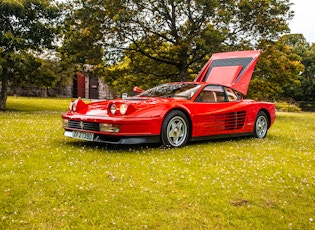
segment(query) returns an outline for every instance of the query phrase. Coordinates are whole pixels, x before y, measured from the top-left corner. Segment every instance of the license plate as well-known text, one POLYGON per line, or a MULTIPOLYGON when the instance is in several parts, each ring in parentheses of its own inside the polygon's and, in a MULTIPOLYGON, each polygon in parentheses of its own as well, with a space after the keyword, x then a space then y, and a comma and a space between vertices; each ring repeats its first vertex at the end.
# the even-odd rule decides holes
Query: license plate
POLYGON ((73 137, 76 138, 89 141, 93 141, 94 135, 93 133, 83 132, 77 131, 73 131, 73 137))

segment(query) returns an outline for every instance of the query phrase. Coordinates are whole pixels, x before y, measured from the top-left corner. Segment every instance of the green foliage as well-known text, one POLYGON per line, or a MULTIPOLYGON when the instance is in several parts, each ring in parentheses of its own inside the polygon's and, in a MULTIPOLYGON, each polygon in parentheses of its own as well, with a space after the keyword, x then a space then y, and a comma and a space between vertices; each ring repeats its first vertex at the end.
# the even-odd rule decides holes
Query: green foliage
MULTIPOLYGON (((289 9, 290 4, 282 1, 193 1, 186 2, 180 1, 164 1, 147 0, 143 1, 132 1, 124 4, 120 4, 117 8, 111 4, 104 7, 109 10, 108 19, 108 28, 115 32, 117 40, 123 42, 127 41, 135 45, 133 50, 147 57, 159 62, 163 62, 174 66, 178 69, 179 81, 184 81, 188 79, 189 72, 188 69, 196 62, 200 64, 211 54, 218 51, 235 49, 235 47, 252 44, 256 41, 277 36, 288 29, 286 20, 291 17, 289 9), (166 52, 160 47, 167 43, 170 49, 166 52)), ((201 69, 197 67, 197 72, 201 69)))
POLYGON ((293 18, 293 13, 290 9, 291 3, 287 0, 273 1, 275 0, 243 0, 239 1, 221 0, 218 13, 217 21, 226 31, 230 31, 228 38, 235 44, 243 44, 247 46, 252 46, 253 43, 259 44, 262 40, 275 40, 284 32, 289 32, 287 21, 293 18))
POLYGON ((57 21, 60 11, 58 7, 53 1, 45 0, 22 0, 18 1, 0 0, 0 25, 0 46, 1 48, 0 53, 1 79, 2 85, 0 97, 0 110, 5 110, 6 104, 8 81, 14 81, 18 74, 22 79, 18 80, 22 82, 28 77, 36 78, 39 75, 35 74, 41 63, 32 55, 32 51, 39 51, 46 47, 51 48, 57 31, 57 21))
MULTIPOLYGON (((138 86, 143 89, 148 89, 157 85, 168 82, 173 82, 178 81, 178 70, 174 66, 161 62, 157 62, 145 56, 140 55, 133 51, 128 51, 126 54, 122 62, 105 68, 104 74, 104 81, 110 83, 115 90, 120 93, 127 92, 131 92, 134 86, 138 86)), ((165 46, 162 48, 166 49, 169 47, 165 46)), ((192 78, 188 80, 194 80, 192 78)))
POLYGON ((0 229, 194 229, 314 229, 315 219, 313 206, 315 181, 314 174, 314 159, 315 117, 313 113, 277 113, 277 120, 270 130, 266 139, 244 138, 191 143, 187 147, 179 149, 163 149, 156 146, 121 146, 97 144, 74 140, 64 137, 61 128, 61 112, 67 110, 68 100, 62 100, 17 98, 9 97, 8 102, 8 111, 0 113, 0 163, 0 229))
POLYGON ((315 43, 313 43, 312 46, 301 55, 303 59, 302 62, 303 63, 305 67, 305 71, 302 73, 301 78, 301 83, 300 94, 297 94, 297 98, 298 100, 311 101, 315 102, 315 43))
MULTIPOLYGON (((262 40, 276 38, 282 33, 288 31, 287 20, 291 18, 290 3, 286 1, 274 1, 270 0, 260 1, 249 1, 245 0, 237 1, 210 0, 178 1, 153 0, 133 1, 101 1, 97 0, 85 1, 76 0, 74 5, 70 5, 70 12, 65 29, 65 39, 62 53, 75 63, 99 65, 101 59, 110 65, 124 62, 125 54, 129 60, 131 52, 133 57, 137 55, 137 59, 145 60, 154 66, 170 69, 170 74, 177 74, 176 81, 186 81, 199 72, 201 67, 208 59, 212 53, 227 50, 233 50, 253 47, 262 40)), ((151 68, 141 68, 142 74, 138 75, 132 72, 137 66, 129 62, 124 74, 135 78, 139 77, 141 85, 144 74, 155 76, 153 80, 161 82, 168 77, 169 71, 164 71, 165 75, 159 78, 161 72, 157 67, 153 73, 151 68)), ((122 77, 122 82, 115 78, 108 83, 123 85, 128 81, 122 77)))
POLYGON ((276 105, 276 110, 280 112, 301 112, 301 108, 300 108, 296 105, 291 103, 283 102, 277 102, 276 105))
POLYGON ((284 43, 282 39, 280 39, 276 42, 269 42, 265 41, 260 44, 259 48, 263 50, 263 51, 259 59, 249 88, 248 97, 261 100, 275 100, 283 98, 284 87, 296 88, 300 85, 299 76, 300 72, 303 71, 304 67, 301 63, 301 57, 297 54, 293 52, 292 48, 284 43))
POLYGON ((299 101, 315 101, 315 48, 315 44, 309 45, 306 40, 301 34, 292 34, 290 35, 284 36, 283 40, 292 48, 293 52, 301 57, 301 62, 304 66, 304 70, 300 72, 299 79, 301 83, 300 87, 293 88, 293 89, 286 87, 287 96, 299 101))
POLYGON ((92 75, 101 76, 120 93, 130 91, 135 84, 146 89, 164 82, 173 81, 191 81, 213 52, 248 49, 262 49, 263 53, 260 58, 249 91, 248 97, 257 99, 276 100, 290 97, 296 100, 315 100, 314 59, 314 45, 310 46, 301 35, 279 36, 288 31, 287 21, 292 18, 291 3, 287 0, 242 0, 238 1, 222 0, 167 1, 161 0, 124 1, 120 0, 103 1, 95 0, 85 1, 77 0, 64 3, 65 8, 59 7, 54 1, 24 0, 15 1, 0 0, 1 15, 0 20, 0 71, 2 84, 0 109, 5 109, 7 81, 11 82, 12 86, 19 84, 49 87, 57 84, 62 86, 70 82, 74 72, 88 69, 92 75), (51 48, 62 21, 63 43, 59 50, 61 59, 58 63, 53 61, 40 60, 37 55, 32 57, 34 50, 40 51, 45 47, 51 48))
POLYGON ((63 29, 63 45, 59 49, 62 58, 67 64, 76 65, 80 65, 81 71, 85 64, 93 65, 97 65, 102 62, 104 52, 103 51, 103 45, 102 40, 103 38, 101 25, 104 23, 104 15, 102 15, 102 11, 95 5, 95 1, 73 1, 67 4, 65 13, 67 12, 65 21, 62 27, 63 29))
POLYGON ((10 52, 27 49, 32 49, 37 50, 51 45, 54 39, 54 33, 56 30, 56 26, 57 21, 53 21, 58 17, 59 10, 57 6, 50 1, 28 0, 13 1, 5 0, 1 0, 0 3, 1 18, 0 16, 1 30, 1 47, 5 49, 2 51, 10 52))

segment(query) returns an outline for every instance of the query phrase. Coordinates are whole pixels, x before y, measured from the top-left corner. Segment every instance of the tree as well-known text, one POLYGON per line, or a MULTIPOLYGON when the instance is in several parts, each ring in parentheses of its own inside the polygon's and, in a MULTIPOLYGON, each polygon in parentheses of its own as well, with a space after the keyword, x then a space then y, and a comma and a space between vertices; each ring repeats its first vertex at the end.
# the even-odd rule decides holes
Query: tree
POLYGON ((307 101, 315 101, 315 43, 313 43, 306 52, 302 54, 302 63, 303 63, 305 67, 305 71, 301 74, 301 87, 299 91, 300 93, 295 94, 295 98, 296 100, 307 101))
MULTIPOLYGON (((103 74, 105 82, 110 82, 115 90, 119 93, 123 93, 129 90, 133 89, 134 86, 138 86, 143 89, 147 89, 160 84, 167 82, 171 82, 178 81, 178 72, 177 68, 171 65, 161 62, 157 62, 145 56, 141 55, 131 49, 130 50, 126 50, 125 55, 122 61, 117 63, 117 64, 106 67, 103 74)), ((193 81, 193 78, 189 79, 193 81)))
POLYGON ((301 57, 292 51, 292 48, 285 43, 282 38, 275 42, 266 41, 262 41, 258 47, 263 51, 260 57, 255 70, 254 74, 252 78, 247 97, 260 100, 274 100, 286 98, 285 89, 289 87, 292 88, 296 88, 300 86, 299 74, 303 71, 304 67, 301 63, 301 57))
POLYGON ((172 69, 176 69, 177 81, 186 81, 191 74, 196 74, 212 53, 245 48, 254 48, 263 39, 273 40, 289 30, 287 22, 293 15, 290 9, 291 3, 287 0, 240 0, 236 1, 228 0, 189 0, 185 1, 173 0, 109 0, 105 1, 95 0, 86 1, 80 0, 75 0, 76 5, 72 7, 75 20, 71 20, 71 26, 67 27, 71 31, 67 44, 80 45, 81 50, 72 49, 78 51, 73 57, 79 56, 86 60, 83 56, 93 53, 98 55, 101 46, 104 52, 102 60, 109 64, 114 64, 113 58, 122 57, 126 54, 133 53, 142 56, 141 60, 149 60, 156 65, 172 66, 172 69), (91 52, 94 47, 99 47, 96 52, 91 52), (88 39, 84 39, 87 35, 88 39))
POLYGON ((180 81, 185 81, 190 74, 188 70, 195 63, 202 63, 214 52, 237 49, 245 45, 252 47, 262 39, 273 39, 278 37, 282 33, 288 31, 287 20, 291 18, 290 5, 289 1, 285 0, 266 0, 262 1, 254 0, 250 1, 246 0, 233 1, 229 0, 191 0, 187 1, 169 0, 162 0, 122 1, 106 1, 104 8, 106 9, 107 20, 104 31, 111 31, 114 41, 118 43, 118 48, 126 44, 133 44, 132 49, 136 52, 156 61, 171 65, 177 68, 180 81), (170 49, 160 49, 165 46, 170 47, 170 49))
POLYGON ((66 65, 76 65, 79 69, 80 72, 84 65, 91 65, 96 66, 103 62, 104 49, 104 35, 101 26, 104 22, 103 10, 101 10, 91 1, 77 1, 73 2, 68 2, 65 19, 63 26, 63 41, 62 45, 59 49, 62 61, 66 65))
POLYGON ((304 70, 299 73, 301 83, 300 87, 292 89, 289 87, 286 88, 287 94, 295 100, 302 101, 315 101, 315 44, 310 45, 306 40, 302 34, 291 34, 289 35, 283 36, 283 42, 291 47, 293 52, 301 57, 301 62, 304 66, 304 70))
POLYGON ((51 48, 55 38, 57 20, 59 16, 60 10, 54 1, 46 0, 0 0, 0 57, 1 83, 0 106, 0 110, 5 110, 6 108, 8 81, 18 75, 22 68, 22 65, 26 64, 26 60, 32 60, 28 58, 33 53, 30 51, 35 50, 39 51, 46 47, 51 48))
POLYGON ((28 53, 22 52, 21 53, 15 61, 15 75, 10 78, 10 90, 14 90, 13 91, 22 86, 33 87, 38 87, 42 88, 42 92, 43 92, 42 96, 46 96, 46 93, 48 88, 56 86, 57 83, 61 84, 65 79, 61 78, 61 70, 59 62, 55 61, 56 60, 44 59, 40 58, 28 53))

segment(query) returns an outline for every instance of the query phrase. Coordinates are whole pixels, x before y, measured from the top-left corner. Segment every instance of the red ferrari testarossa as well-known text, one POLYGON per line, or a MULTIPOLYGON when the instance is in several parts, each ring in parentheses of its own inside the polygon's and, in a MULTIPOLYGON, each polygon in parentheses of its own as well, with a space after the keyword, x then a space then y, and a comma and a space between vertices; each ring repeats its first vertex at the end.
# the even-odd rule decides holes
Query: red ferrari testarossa
POLYGON ((166 146, 175 147, 182 147, 189 141, 203 140, 222 137, 245 136, 252 136, 258 138, 264 138, 268 130, 275 120, 275 107, 273 103, 243 99, 242 95, 246 95, 251 77, 261 51, 238 51, 214 54, 206 64, 193 82, 180 82, 163 84, 142 92, 136 96, 112 100, 102 100, 86 104, 80 99, 72 101, 68 111, 62 115, 64 136, 90 141, 117 144, 161 143, 166 146))

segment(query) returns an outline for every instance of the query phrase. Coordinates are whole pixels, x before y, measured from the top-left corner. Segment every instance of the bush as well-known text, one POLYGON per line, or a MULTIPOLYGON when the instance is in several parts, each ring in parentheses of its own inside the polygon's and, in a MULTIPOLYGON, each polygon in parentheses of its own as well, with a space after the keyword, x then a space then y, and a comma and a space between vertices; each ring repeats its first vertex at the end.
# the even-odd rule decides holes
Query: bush
POLYGON ((301 112, 301 107, 300 109, 297 105, 285 102, 278 102, 280 103, 276 103, 276 107, 277 111, 282 112, 301 112))
POLYGON ((302 110, 303 111, 311 111, 315 112, 315 102, 309 101, 299 101, 298 104, 299 102, 299 106, 302 110))

